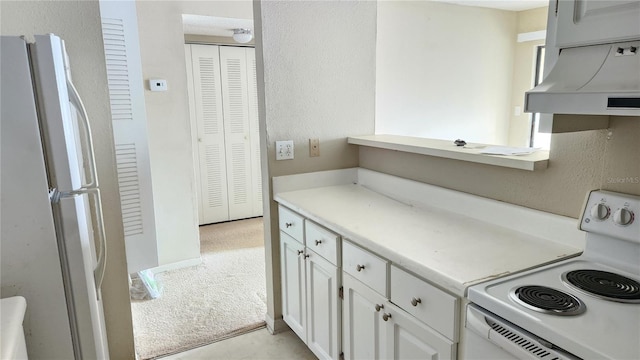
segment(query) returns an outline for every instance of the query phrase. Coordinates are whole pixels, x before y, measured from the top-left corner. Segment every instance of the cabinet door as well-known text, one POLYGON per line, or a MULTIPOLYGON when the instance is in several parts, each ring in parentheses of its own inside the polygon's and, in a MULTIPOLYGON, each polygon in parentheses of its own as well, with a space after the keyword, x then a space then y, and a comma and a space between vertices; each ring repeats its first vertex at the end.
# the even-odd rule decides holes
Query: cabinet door
POLYGON ((383 306, 387 300, 365 285, 356 280, 347 273, 343 272, 343 278, 344 298, 343 309, 344 313, 343 320, 343 350, 345 359, 365 359, 372 360, 386 358, 385 328, 382 323, 383 323, 381 311, 376 310, 376 305, 383 306))
POLYGON ((340 285, 338 268, 317 254, 307 248, 306 267, 307 327, 307 345, 319 359, 338 359, 340 351, 341 327, 341 301, 338 295, 340 285))
MULTIPOLYGON (((432 360, 455 359, 455 348, 453 343, 426 325, 420 322, 407 313, 390 303, 386 303, 383 311, 387 316, 387 321, 385 322, 386 332, 386 347, 387 353, 385 357, 389 359, 428 359, 432 360)), ((451 321, 455 321, 452 317, 451 321)))
POLYGON ((229 211, 227 193, 227 172, 222 104, 222 93, 220 71, 219 46, 199 45, 191 45, 191 56, 193 79, 195 114, 197 133, 200 185, 199 191, 201 207, 200 224, 205 224, 229 220, 229 211))
POLYGON ((556 41, 556 46, 560 48, 578 46, 626 41, 636 39, 640 36, 640 2, 636 0, 560 0, 558 4, 558 17, 556 41))
POLYGON ((305 283, 305 276, 304 245, 303 245, 285 233, 281 231, 280 236, 281 239, 280 244, 282 288, 282 303, 283 319, 298 336, 304 341, 306 341, 306 314, 305 283))

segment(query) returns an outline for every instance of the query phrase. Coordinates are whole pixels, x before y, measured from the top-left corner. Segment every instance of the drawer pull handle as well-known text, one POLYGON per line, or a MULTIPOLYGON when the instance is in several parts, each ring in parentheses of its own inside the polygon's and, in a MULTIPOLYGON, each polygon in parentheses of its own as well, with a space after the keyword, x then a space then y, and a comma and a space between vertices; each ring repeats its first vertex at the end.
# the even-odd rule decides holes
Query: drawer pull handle
POLYGON ((322 243, 322 240, 315 240, 315 245, 318 246, 322 243))
POLYGON ((363 265, 359 265, 359 263, 356 267, 356 270, 359 272, 363 270, 364 268, 365 270, 365 266, 363 265))
POLYGON ((286 223, 285 224, 286 228, 288 228, 294 225, 292 224, 294 223, 288 222, 286 223))
POLYGON ((384 313, 382 317, 384 321, 388 321, 392 316, 391 314, 384 313))
POLYGON ((384 305, 382 304, 377 304, 375 305, 375 309, 377 312, 381 312, 379 311, 384 308, 384 305))
POLYGON ((297 254, 300 255, 305 251, 302 250, 297 250, 297 254))
POLYGON ((416 297, 412 298, 411 303, 414 307, 417 306, 420 302, 421 304, 421 299, 419 298, 414 298, 416 297))

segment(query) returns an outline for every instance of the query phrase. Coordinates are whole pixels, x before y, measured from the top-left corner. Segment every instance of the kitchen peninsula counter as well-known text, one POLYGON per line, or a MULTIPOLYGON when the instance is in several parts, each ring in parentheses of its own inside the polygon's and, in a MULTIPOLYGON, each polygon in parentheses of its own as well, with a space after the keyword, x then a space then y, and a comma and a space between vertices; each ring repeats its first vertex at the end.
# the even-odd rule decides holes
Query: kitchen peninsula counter
POLYGON ((274 198, 280 204, 341 235, 346 239, 433 283, 452 294, 463 297, 468 286, 498 277, 579 255, 581 251, 583 234, 576 227, 574 219, 539 211, 358 168, 287 176, 274 178, 274 198))

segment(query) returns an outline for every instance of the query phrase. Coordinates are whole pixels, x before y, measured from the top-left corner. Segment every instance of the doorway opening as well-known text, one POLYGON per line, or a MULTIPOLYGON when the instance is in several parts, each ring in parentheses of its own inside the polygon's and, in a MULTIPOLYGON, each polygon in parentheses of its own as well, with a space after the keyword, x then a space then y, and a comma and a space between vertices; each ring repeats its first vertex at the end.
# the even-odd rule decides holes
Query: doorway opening
POLYGON ((152 300, 132 301, 132 310, 136 351, 141 360, 176 353, 245 333, 265 326, 266 296, 264 233, 262 214, 262 189, 258 125, 255 56, 253 45, 236 46, 230 38, 203 34, 185 35, 185 58, 190 110, 190 117, 199 224, 200 264, 173 269, 155 274, 163 289, 160 297, 152 300))

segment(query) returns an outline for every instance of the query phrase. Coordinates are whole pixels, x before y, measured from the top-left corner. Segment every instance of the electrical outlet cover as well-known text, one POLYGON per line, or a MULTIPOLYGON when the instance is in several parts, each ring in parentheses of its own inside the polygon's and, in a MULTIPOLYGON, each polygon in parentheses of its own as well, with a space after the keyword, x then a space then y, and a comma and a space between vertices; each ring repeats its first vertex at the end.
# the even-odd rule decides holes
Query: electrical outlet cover
POLYGON ((276 160, 283 160, 294 159, 294 147, 293 140, 288 140, 286 141, 276 141, 276 160))

